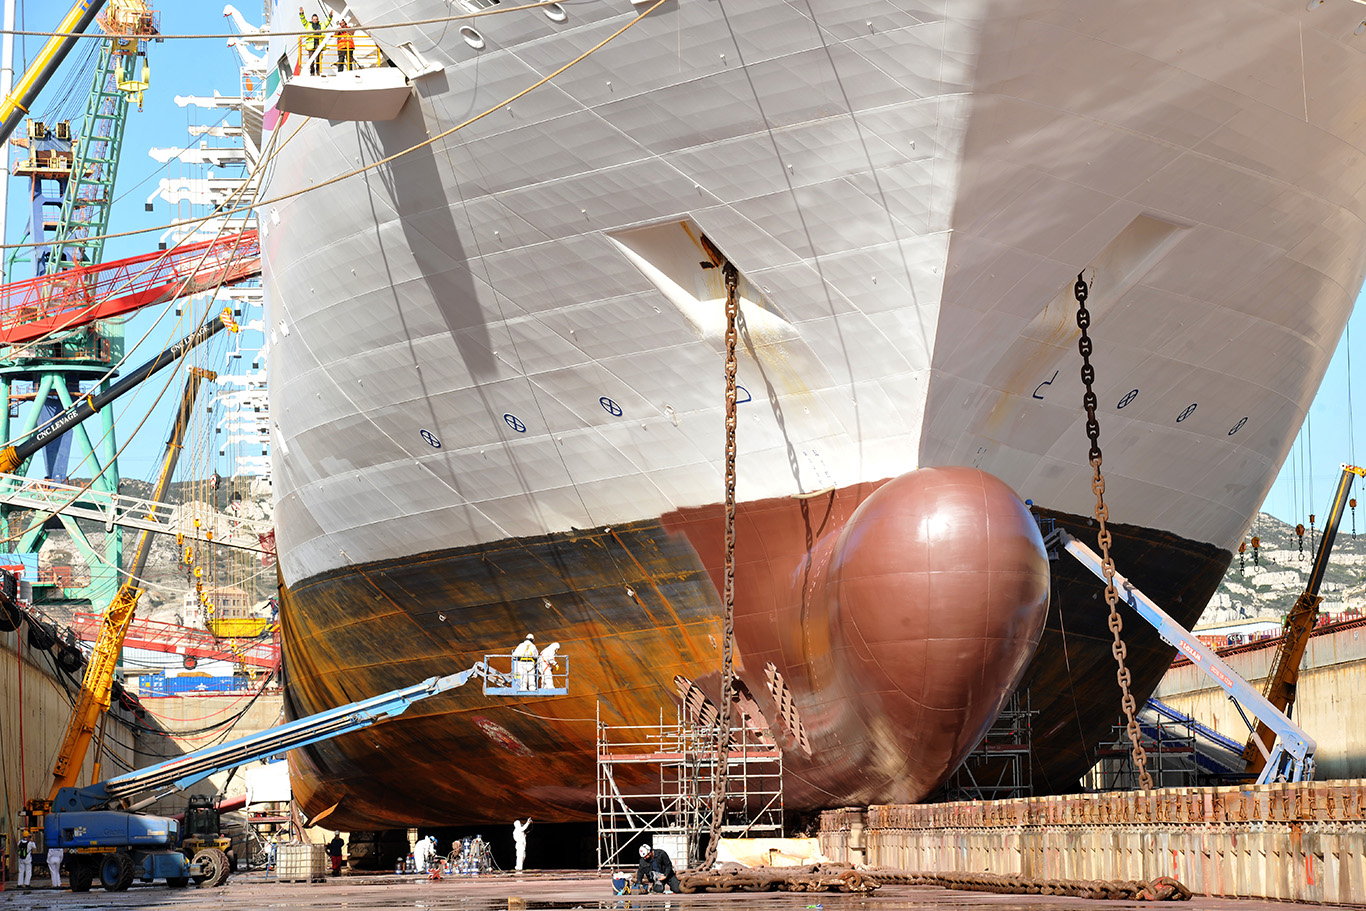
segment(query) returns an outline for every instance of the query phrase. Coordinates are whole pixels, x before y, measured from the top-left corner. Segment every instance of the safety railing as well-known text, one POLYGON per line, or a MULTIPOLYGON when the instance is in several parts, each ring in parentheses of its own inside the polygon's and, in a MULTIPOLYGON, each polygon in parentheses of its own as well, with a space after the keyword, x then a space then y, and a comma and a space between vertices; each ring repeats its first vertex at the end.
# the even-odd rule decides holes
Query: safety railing
POLYGON ((370 40, 356 37, 351 61, 344 62, 338 47, 337 35, 326 35, 320 38, 299 37, 294 60, 302 61, 297 68, 298 74, 329 75, 348 70, 372 68, 384 65, 384 56, 377 44, 370 40), (314 42, 319 42, 315 50, 314 42))
POLYGON ((540 654, 525 657, 508 653, 485 655, 484 662, 491 672, 484 679, 484 694, 489 695, 512 695, 545 696, 567 694, 569 671, 569 658, 563 655, 544 656, 540 654))

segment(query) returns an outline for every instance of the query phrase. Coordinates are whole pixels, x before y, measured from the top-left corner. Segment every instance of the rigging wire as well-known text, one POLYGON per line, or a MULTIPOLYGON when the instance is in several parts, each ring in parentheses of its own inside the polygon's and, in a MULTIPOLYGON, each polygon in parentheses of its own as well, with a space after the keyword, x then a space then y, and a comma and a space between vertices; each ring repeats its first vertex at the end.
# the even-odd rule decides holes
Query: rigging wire
MULTIPOLYGON (((553 6, 560 0, 535 0, 518 6, 504 7, 442 17, 386 23, 367 24, 363 27, 356 26, 354 31, 366 33, 391 29, 448 23, 553 6)), ((273 31, 256 34, 244 34, 240 32, 218 33, 159 34, 155 36, 158 42, 169 40, 235 39, 247 41, 263 41, 273 37, 291 37, 334 36, 340 32, 340 28, 329 28, 317 30, 309 29, 295 31, 273 31)), ((107 40, 111 34, 103 32, 64 32, 16 30, 0 30, 0 35, 9 34, 25 37, 32 37, 107 40)))
MULTIPOLYGON (((89 241, 134 236, 175 228, 203 224, 215 218, 225 218, 299 197, 375 169, 436 143, 518 100, 594 54, 635 25, 668 0, 656 1, 620 28, 570 61, 524 89, 462 122, 409 147, 366 165, 342 173, 310 185, 256 202, 252 205, 231 209, 219 209, 206 216, 137 229, 88 236, 84 239, 89 241)), ((31 241, 15 244, 0 244, 0 250, 39 246, 43 244, 31 241)))
POLYGON ((1350 465, 1358 465, 1355 453, 1355 437, 1353 424, 1351 353, 1350 318, 1345 326, 1347 387, 1346 389, 1348 445, 1349 461, 1350 465))
MULTIPOLYGON (((99 466, 92 465, 91 468, 94 473, 92 478, 82 486, 82 492, 88 491, 95 482, 107 472, 137 436, 142 428, 150 418, 152 412, 166 394, 170 387, 171 383, 177 374, 177 371, 173 370, 168 372, 167 379, 158 392, 152 404, 147 413, 138 424, 128 438, 115 454, 115 458, 107 465, 100 467, 98 471, 93 470, 99 466)), ((267 151, 257 169, 259 171, 267 166, 278 152, 282 150, 299 132, 303 126, 302 122, 297 129, 286 138, 277 148, 274 143, 278 137, 278 133, 273 133, 271 139, 270 147, 267 151)), ((139 340, 138 345, 148 337, 156 326, 170 311, 175 302, 174 299, 167 302, 162 309, 161 313, 154 322, 139 340)), ((258 181, 253 189, 250 178, 240 186, 234 190, 229 199, 236 197, 245 193, 248 188, 252 188, 254 192, 253 202, 254 204, 255 196, 259 196, 262 184, 258 181)), ((131 356, 131 352, 138 346, 134 344, 133 348, 126 349, 124 356, 117 364, 113 365, 108 373, 100 380, 95 381, 96 384, 108 378, 131 356)), ((24 532, 22 531, 0 538, 0 543, 11 541, 22 536, 24 532)), ((213 306, 213 302, 222 286, 221 281, 213 290, 210 295, 210 310, 213 306)), ((218 239, 226 229, 226 221, 219 228, 215 236, 214 240, 218 239)), ((66 507, 66 505, 50 513, 48 517, 61 515, 66 507)), ((176 326, 182 325, 185 321, 184 314, 172 324, 176 326)), ((235 250, 240 247, 241 241, 241 237, 239 233, 234 249, 235 250)), ((207 249, 196 267, 195 272, 207 256, 207 249)), ((99 439, 102 444, 107 437, 107 433, 99 439)), ((75 467, 79 468, 85 463, 83 461, 75 467)), ((246 207, 248 211, 256 206, 255 205, 246 207)), ((94 450, 99 447, 91 446, 92 454, 94 450)), ((179 242, 184 243, 188 238, 188 236, 179 242)), ((73 497, 70 502, 74 502, 78 497, 73 497)), ((38 342, 30 343, 29 348, 38 342)), ((174 328, 168 337, 174 334, 174 328)), ((186 352, 186 358, 191 353, 186 352)), ((50 421, 40 426, 46 426, 50 421)), ((57 420, 55 416, 50 420, 57 420)), ((182 361, 186 359, 183 356, 182 361)), ((187 314, 191 311, 187 310, 187 314)))

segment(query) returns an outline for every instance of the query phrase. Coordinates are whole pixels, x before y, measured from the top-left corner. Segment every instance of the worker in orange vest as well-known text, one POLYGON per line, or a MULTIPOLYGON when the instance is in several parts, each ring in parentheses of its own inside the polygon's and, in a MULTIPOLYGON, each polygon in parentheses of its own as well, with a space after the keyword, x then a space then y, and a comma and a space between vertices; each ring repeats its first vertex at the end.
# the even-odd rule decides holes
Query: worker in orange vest
POLYGON ((340 20, 337 36, 338 57, 337 72, 355 69, 355 42, 353 30, 348 25, 347 20, 340 20))

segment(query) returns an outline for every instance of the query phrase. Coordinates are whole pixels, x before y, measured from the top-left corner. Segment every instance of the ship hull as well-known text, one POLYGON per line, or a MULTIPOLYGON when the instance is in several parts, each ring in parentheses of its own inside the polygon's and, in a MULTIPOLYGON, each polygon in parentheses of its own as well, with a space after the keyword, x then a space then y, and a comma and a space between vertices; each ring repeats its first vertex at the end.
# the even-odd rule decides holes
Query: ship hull
MULTIPOLYGON (((641 6, 607 0, 568 7, 567 21, 533 9, 478 19, 477 35, 395 28, 379 40, 412 75, 413 95, 393 122, 280 122, 262 241, 272 327, 271 378, 277 528, 291 697, 298 712, 337 704, 513 646, 527 630, 562 638, 580 681, 618 707, 610 721, 652 719, 671 704, 673 675, 701 682, 719 665, 717 547, 723 468, 723 265, 736 267, 740 300, 738 495, 746 516, 787 505, 773 526, 738 542, 747 581, 736 630, 749 690, 762 697, 765 657, 783 656, 799 709, 834 732, 808 756, 790 755, 790 806, 916 799, 962 749, 956 742, 921 764, 879 749, 888 732, 933 721, 856 709, 885 683, 822 701, 820 653, 839 610, 812 624, 800 567, 820 567, 836 546, 811 527, 811 511, 830 490, 841 522, 885 484, 924 468, 978 468, 1080 532, 1094 504, 1080 385, 1074 281, 1087 278, 1109 513, 1124 529, 1118 567, 1182 621, 1194 621, 1284 460, 1348 317, 1366 266, 1366 125, 1349 115, 1366 65, 1352 10, 1275 0, 1210 4, 976 1, 902 4, 875 16, 850 7, 809 10, 775 0, 641 6), (440 632, 450 605, 467 614, 468 642, 440 632), (541 88, 516 94, 602 41, 600 48, 541 88), (340 184, 310 191, 319 178, 359 170, 340 184)), ((525 792, 553 819, 587 814, 589 697, 575 691, 562 702, 451 713, 448 726, 422 715, 306 752, 296 778, 310 812, 373 824, 516 817, 525 792), (439 799, 412 782, 429 757, 439 799)), ((1040 789, 1069 790, 1115 722, 1117 699, 1098 587, 1080 569, 1055 563, 1044 646, 1025 676, 1038 716, 1035 779, 1040 789)), ((953 678, 974 720, 956 722, 950 739, 967 736, 1016 682, 1004 673, 992 684, 953 678)), ((1171 658, 1152 632, 1128 627, 1136 696, 1143 696, 1171 658)), ((450 15, 444 2, 354 2, 361 24, 450 15)))
MULTIPOLYGON (((724 628, 718 592, 724 577, 724 522, 720 506, 676 512, 653 521, 526 539, 337 571, 283 592, 281 617, 291 712, 300 715, 405 681, 441 674, 507 653, 523 629, 569 658, 567 696, 490 697, 466 692, 411 708, 400 721, 294 753, 296 795, 308 812, 354 828, 450 824, 453 804, 463 822, 500 822, 521 813, 546 821, 590 820, 595 814, 599 727, 672 722, 683 689, 693 684, 720 706, 719 651, 724 628), (376 779, 393 783, 375 800, 376 779)), ((1035 652, 1048 602, 1048 569, 1035 520, 1002 484, 973 470, 939 469, 815 497, 744 504, 737 512, 734 641, 739 688, 736 720, 747 714, 761 739, 784 749, 784 807, 814 811, 842 794, 864 802, 923 799, 954 769, 988 727, 1035 652), (965 489, 970 500, 988 500, 985 515, 961 522, 965 489), (902 517, 917 527, 887 532, 902 517), (771 684, 773 670, 784 676, 786 690, 771 684), (891 566, 890 587, 878 566, 891 566)), ((648 793, 658 771, 648 765, 615 769, 616 785, 627 793, 648 793)))

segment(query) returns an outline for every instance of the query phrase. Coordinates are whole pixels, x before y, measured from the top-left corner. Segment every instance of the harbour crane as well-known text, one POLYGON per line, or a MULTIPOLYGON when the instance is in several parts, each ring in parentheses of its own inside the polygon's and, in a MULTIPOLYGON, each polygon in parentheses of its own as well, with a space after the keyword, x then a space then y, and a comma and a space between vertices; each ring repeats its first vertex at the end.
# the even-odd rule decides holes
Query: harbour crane
MULTIPOLYGON (((153 532, 145 530, 141 533, 132 564, 116 595, 104 613, 102 628, 83 676, 81 688, 53 767, 53 776, 48 801, 56 799, 61 789, 73 787, 102 714, 110 707, 114 673, 127 628, 136 608, 141 592, 137 585, 149 554, 153 532)), ((161 501, 169 488, 201 381, 215 377, 213 372, 191 367, 188 372, 179 408, 152 499, 161 501)))
POLYGON ((57 33, 43 47, 10 95, 0 105, 0 143, 4 143, 27 113, 32 103, 78 41, 73 35, 83 32, 92 24, 104 5, 105 0, 77 0, 57 28, 57 33))
MULTIPOLYGON (((82 75, 90 78, 81 123, 28 118, 26 134, 9 140, 29 153, 13 168, 14 176, 29 180, 29 221, 23 242, 10 248, 5 274, 15 276, 19 262, 27 262, 30 276, 60 276, 65 272, 102 262, 130 102, 139 103, 149 84, 148 48, 160 35, 158 15, 145 0, 77 0, 58 28, 69 35, 54 36, 21 78, 18 89, 0 105, 0 138, 9 134, 59 68, 62 59, 96 21, 102 31, 92 62, 82 75)), ((25 435, 49 416, 107 384, 109 374, 123 356, 123 325, 105 321, 35 337, 33 344, 11 344, 0 352, 0 439, 25 435), (12 427, 9 409, 20 404, 12 427)), ((81 430, 44 449, 46 476, 65 481, 70 461, 86 465, 98 491, 117 494, 120 478, 112 412, 105 412, 97 435, 81 430)), ((89 567, 89 582, 60 589, 61 597, 105 604, 118 588, 118 569, 123 563, 123 529, 116 527, 94 542, 72 518, 60 515, 56 517, 89 567)), ((45 516, 19 527, 30 515, 0 505, 0 529, 15 542, 10 549, 31 555, 41 549, 50 528, 45 516)))
MULTIPOLYGON (((1318 617, 1322 598, 1319 593, 1354 478, 1366 475, 1366 469, 1344 463, 1317 552, 1305 588, 1289 611, 1284 621, 1284 631, 1277 648, 1263 692, 1266 699, 1281 712, 1289 714, 1294 703, 1303 655, 1318 617)), ((1277 734, 1260 719, 1243 751, 1248 773, 1254 775, 1262 772, 1266 753, 1277 734)))

